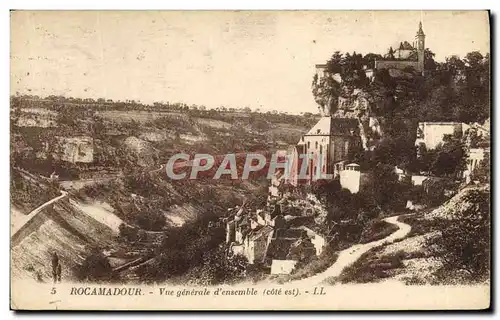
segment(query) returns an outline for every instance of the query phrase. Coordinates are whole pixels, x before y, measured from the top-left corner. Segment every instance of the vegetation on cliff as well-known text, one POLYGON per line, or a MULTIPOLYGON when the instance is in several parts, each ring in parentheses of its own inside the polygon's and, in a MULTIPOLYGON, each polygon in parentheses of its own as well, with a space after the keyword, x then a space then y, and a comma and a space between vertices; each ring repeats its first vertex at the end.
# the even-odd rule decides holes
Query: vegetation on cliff
MULTIPOLYGON (((426 48, 426 70, 423 76, 411 68, 403 70, 387 69, 377 70, 372 82, 367 78, 364 66, 372 68, 375 59, 381 59, 380 55, 370 53, 365 55, 335 52, 326 65, 327 76, 319 79, 316 74, 313 80, 312 91, 321 108, 327 109, 335 116, 343 117, 350 112, 369 128, 369 117, 377 119, 383 136, 377 137, 369 130, 365 131, 376 155, 369 156, 377 158, 379 162, 393 164, 405 169, 411 169, 415 164, 416 151, 414 145, 418 122, 427 121, 453 121, 469 123, 483 123, 490 115, 490 54, 483 55, 479 52, 470 52, 462 59, 455 56, 447 58, 445 62, 435 62, 433 52, 426 48), (339 101, 347 101, 344 107, 339 101), (361 97, 364 103, 360 103, 361 97)), ((363 162, 358 156, 355 161, 363 162)))

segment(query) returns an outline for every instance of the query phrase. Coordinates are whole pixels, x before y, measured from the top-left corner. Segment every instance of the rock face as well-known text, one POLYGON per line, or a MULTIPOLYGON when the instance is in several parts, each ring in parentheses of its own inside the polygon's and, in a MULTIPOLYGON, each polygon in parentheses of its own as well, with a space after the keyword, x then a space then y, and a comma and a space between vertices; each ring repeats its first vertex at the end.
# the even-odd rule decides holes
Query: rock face
POLYGON ((345 85, 339 75, 335 75, 313 80, 313 93, 321 115, 324 116, 331 116, 337 118, 351 118, 358 119, 361 138, 365 150, 372 149, 377 142, 383 135, 383 131, 382 127, 383 121, 382 117, 377 117, 372 111, 372 107, 375 103, 373 97, 366 90, 358 88, 353 88, 345 85))
POLYGON ((371 149, 382 136, 383 132, 381 125, 382 119, 374 115, 371 110, 371 100, 369 94, 365 91, 361 89, 354 89, 351 93, 344 95, 338 97, 337 110, 332 115, 333 117, 340 118, 353 118, 358 120, 359 124, 359 130, 364 151, 371 149))
POLYGON ((338 106, 338 96, 340 95, 341 85, 341 79, 339 74, 331 76, 313 80, 313 94, 315 101, 318 105, 319 111, 322 116, 330 116, 337 110, 338 106))
POLYGON ((60 156, 61 160, 70 162, 75 163, 81 162, 82 163, 92 163, 94 160, 94 143, 93 138, 85 136, 79 137, 59 137, 58 141, 60 145, 61 152, 60 156))
POLYGON ((137 162, 139 166, 143 166, 144 167, 149 166, 154 164, 152 157, 157 151, 152 147, 150 143, 146 141, 133 136, 129 136, 124 140, 124 144, 131 153, 138 158, 137 162))

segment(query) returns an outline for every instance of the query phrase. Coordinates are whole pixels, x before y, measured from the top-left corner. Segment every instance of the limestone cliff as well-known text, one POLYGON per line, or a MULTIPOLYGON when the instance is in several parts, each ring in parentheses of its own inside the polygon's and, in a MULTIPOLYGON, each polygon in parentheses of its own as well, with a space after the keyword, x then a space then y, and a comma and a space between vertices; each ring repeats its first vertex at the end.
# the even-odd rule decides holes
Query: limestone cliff
POLYGON ((381 125, 382 119, 376 116, 372 111, 373 99, 367 91, 359 88, 353 89, 343 85, 339 77, 327 77, 313 82, 313 93, 321 115, 326 116, 330 116, 338 118, 353 118, 358 119, 360 132, 363 148, 366 150, 371 149, 382 136, 383 131, 381 125))

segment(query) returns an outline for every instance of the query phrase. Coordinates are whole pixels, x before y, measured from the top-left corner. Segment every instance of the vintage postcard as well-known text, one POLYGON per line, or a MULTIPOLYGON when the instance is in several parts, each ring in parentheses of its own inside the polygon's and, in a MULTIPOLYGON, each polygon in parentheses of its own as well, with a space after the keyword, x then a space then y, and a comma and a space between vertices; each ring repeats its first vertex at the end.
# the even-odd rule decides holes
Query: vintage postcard
POLYGON ((490 307, 491 252, 490 195, 490 19, 488 11, 21 11, 11 11, 10 170, 10 230, 11 308, 15 310, 405 310, 486 309, 490 307))

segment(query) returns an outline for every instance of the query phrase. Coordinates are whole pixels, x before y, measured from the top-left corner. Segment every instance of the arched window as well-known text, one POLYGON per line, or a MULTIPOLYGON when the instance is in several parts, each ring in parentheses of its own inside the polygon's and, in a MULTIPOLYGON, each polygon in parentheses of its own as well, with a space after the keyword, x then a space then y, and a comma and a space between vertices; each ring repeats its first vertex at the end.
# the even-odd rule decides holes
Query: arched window
POLYGON ((310 141, 308 141, 307 143, 307 147, 309 150, 310 146, 310 141))
POLYGON ((316 141, 315 144, 315 148, 318 149, 318 141, 316 141))

